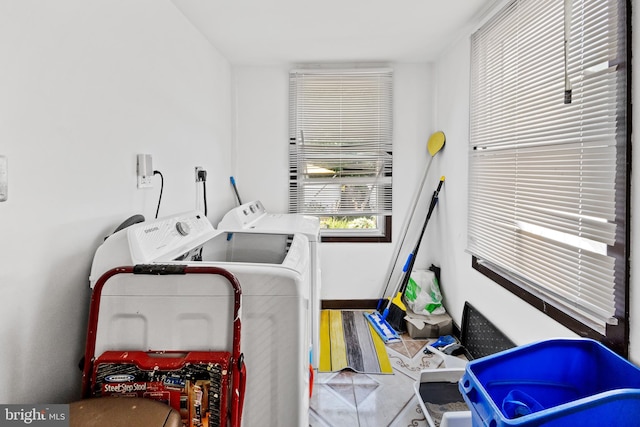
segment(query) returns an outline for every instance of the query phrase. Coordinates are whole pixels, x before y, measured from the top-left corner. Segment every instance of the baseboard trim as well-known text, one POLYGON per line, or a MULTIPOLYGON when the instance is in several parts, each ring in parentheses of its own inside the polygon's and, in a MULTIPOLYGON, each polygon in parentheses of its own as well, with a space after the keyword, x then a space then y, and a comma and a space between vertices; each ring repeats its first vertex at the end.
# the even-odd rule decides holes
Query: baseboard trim
POLYGON ((324 309, 344 310, 351 309, 358 309, 362 310, 369 309, 377 309, 378 299, 359 299, 357 300, 321 300, 321 308, 324 309))

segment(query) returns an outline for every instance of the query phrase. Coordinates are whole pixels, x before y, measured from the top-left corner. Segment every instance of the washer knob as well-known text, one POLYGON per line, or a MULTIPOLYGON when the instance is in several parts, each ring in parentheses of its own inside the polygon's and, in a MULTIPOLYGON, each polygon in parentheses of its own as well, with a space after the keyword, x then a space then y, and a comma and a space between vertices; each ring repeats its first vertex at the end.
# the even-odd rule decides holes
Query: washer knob
POLYGON ((179 234, 183 236, 187 236, 190 232, 191 231, 189 226, 188 224, 184 222, 178 221, 176 224, 176 228, 179 234))

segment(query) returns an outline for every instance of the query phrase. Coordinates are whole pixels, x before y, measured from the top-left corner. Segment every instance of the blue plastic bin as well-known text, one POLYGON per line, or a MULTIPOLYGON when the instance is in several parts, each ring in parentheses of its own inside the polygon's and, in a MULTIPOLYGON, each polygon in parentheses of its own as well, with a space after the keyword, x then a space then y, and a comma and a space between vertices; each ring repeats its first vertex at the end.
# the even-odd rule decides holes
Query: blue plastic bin
POLYGON ((472 413, 473 427, 532 426, 556 427, 579 426, 602 426, 631 427, 640 425, 640 369, 598 342, 588 339, 554 339, 522 346, 469 362, 459 383, 459 388, 472 413))

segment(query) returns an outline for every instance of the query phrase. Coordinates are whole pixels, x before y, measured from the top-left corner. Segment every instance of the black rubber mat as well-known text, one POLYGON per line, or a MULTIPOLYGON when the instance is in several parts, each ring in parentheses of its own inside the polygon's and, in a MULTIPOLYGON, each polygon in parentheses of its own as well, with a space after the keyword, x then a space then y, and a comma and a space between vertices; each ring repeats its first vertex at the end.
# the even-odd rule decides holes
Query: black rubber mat
POLYGON ((473 358, 478 358, 486 356, 515 347, 514 343, 481 313, 469 303, 465 302, 462 321, 461 334, 461 342, 473 358))

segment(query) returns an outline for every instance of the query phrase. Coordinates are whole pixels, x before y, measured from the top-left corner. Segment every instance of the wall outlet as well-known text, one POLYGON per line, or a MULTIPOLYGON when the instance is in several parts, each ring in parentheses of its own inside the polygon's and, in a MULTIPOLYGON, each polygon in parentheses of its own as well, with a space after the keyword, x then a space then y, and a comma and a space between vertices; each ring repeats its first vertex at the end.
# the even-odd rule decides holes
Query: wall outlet
POLYGON ((204 176, 206 176, 206 172, 203 167, 200 167, 196 166, 195 169, 195 182, 201 182, 205 180, 203 178, 201 173, 204 172, 204 176))
POLYGON ((138 176, 137 179, 137 188, 141 189, 144 188, 153 188, 153 186, 152 177, 146 177, 138 176))
POLYGON ((137 154, 137 188, 153 188, 153 175, 152 158, 150 154, 137 154))

